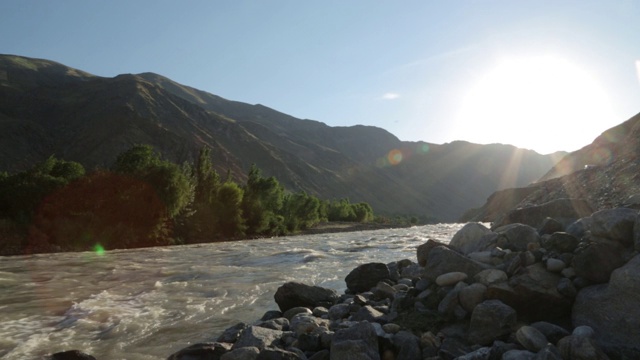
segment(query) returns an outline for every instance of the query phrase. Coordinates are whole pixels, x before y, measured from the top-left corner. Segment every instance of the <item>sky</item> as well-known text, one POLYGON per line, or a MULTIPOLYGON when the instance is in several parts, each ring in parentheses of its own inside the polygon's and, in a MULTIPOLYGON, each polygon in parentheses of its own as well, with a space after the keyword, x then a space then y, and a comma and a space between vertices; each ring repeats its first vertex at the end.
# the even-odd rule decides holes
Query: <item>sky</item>
POLYGON ((483 144, 504 143, 545 153, 576 150, 592 142, 600 133, 640 112, 640 0, 593 1, 545 0, 376 1, 210 0, 191 1, 145 0, 60 0, 5 0, 0 2, 0 53, 48 59, 101 76, 111 77, 124 73, 154 72, 179 82, 229 99, 254 104, 261 104, 302 119, 319 120, 331 126, 371 125, 383 128, 405 141, 423 141, 440 144, 460 140, 483 144))

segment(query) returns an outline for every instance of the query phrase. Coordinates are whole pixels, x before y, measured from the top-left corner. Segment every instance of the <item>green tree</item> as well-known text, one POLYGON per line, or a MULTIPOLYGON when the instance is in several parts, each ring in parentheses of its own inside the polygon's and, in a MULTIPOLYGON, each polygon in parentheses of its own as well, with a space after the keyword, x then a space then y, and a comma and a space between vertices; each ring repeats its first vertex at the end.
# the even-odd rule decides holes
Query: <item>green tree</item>
POLYGON ((219 227, 221 234, 227 237, 244 236, 245 226, 241 208, 243 196, 243 191, 235 182, 225 182, 219 189, 217 195, 217 201, 218 205, 216 214, 218 218, 219 227))
POLYGON ((262 176, 259 168, 254 163, 249 172, 248 178, 244 190, 244 195, 242 203, 242 209, 246 222, 248 234, 266 234, 273 235, 280 234, 284 228, 284 218, 279 215, 283 202, 284 190, 277 180, 273 177, 266 178, 262 176))

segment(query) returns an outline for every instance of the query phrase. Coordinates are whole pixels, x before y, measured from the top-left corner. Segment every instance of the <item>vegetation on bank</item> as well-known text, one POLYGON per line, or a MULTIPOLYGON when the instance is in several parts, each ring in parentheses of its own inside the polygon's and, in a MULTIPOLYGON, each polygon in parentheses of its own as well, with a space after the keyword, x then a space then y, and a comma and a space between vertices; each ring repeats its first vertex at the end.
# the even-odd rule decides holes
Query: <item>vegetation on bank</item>
POLYGON ((228 174, 223 178, 214 170, 209 148, 202 148, 195 163, 177 164, 164 160, 149 145, 137 145, 118 156, 111 169, 98 169, 88 173, 79 163, 52 157, 28 170, 17 174, 0 173, 0 255, 59 251, 81 251, 99 247, 105 249, 128 248, 206 242, 243 238, 291 234, 310 228, 321 222, 331 221, 370 222, 374 220, 373 209, 366 203, 352 203, 347 199, 327 201, 302 192, 287 193, 274 177, 264 177, 259 169, 253 164, 243 185, 235 181, 228 174))

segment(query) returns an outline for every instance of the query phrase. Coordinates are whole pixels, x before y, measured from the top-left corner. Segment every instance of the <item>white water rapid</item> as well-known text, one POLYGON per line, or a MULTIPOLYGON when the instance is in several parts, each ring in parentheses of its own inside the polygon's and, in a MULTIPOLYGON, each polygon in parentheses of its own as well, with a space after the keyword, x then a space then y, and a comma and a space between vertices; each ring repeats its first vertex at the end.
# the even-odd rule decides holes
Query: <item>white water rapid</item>
POLYGON ((462 224, 443 224, 409 228, 289 237, 197 245, 111 251, 103 253, 68 253, 10 257, 0 257, 0 359, 39 359, 44 355, 67 350, 77 349, 103 360, 115 359, 150 360, 165 359, 174 352, 194 343, 214 340, 224 329, 241 321, 251 323, 260 318, 265 311, 278 309, 273 299, 276 289, 285 282, 295 281, 332 288, 343 294, 346 287, 343 279, 356 266, 369 262, 390 262, 406 258, 416 261, 416 248, 430 237, 447 243, 462 224))

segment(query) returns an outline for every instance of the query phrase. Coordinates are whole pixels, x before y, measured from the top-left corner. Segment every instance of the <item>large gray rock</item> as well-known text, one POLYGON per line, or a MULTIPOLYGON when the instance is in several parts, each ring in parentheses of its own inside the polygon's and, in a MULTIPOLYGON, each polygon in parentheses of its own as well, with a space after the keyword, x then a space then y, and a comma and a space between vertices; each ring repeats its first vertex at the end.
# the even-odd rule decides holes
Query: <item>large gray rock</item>
POLYGON ((265 328, 257 326, 250 326, 244 330, 236 342, 233 346, 233 350, 244 347, 255 347, 261 350, 265 348, 278 345, 283 333, 282 331, 265 328))
POLYGON ((275 302, 279 305, 280 311, 284 312, 295 307, 305 307, 312 309, 318 306, 323 306, 327 307, 336 303, 339 298, 339 296, 335 290, 316 286, 312 286, 296 282, 288 282, 278 288, 274 296, 275 302))
POLYGON ((640 323, 640 274, 640 255, 636 255, 632 260, 612 273, 609 284, 596 285, 583 288, 576 297, 572 313, 572 321, 574 326, 588 325, 595 331, 595 338, 604 349, 616 349, 622 352, 636 352, 640 357, 640 331, 637 330, 640 323))
POLYGON ((509 335, 512 331, 516 324, 517 319, 517 315, 514 309, 498 300, 486 300, 476 306, 472 313, 469 328, 468 339, 471 343, 483 345, 490 345, 494 341, 509 335))
POLYGON ((503 282, 508 280, 508 276, 503 270, 495 269, 487 269, 481 271, 474 276, 475 281, 482 284, 486 286, 490 286, 491 284, 503 282))
POLYGON ((613 209, 608 209, 597 211, 591 215, 592 221, 591 228, 591 232, 593 236, 604 238, 617 241, 626 246, 633 246, 633 231, 636 218, 638 215, 638 211, 633 209, 623 208, 617 208, 613 209))
MULTIPOLYGON (((221 356, 219 360, 255 360, 259 354, 261 350, 256 347, 243 347, 241 348, 237 348, 230 351, 221 356)), ((188 360, 192 360, 192 358, 188 360)))
POLYGON ((258 356, 257 356, 256 360, 307 360, 306 356, 298 353, 277 348, 267 348, 262 350, 258 356))
POLYGON ((330 360, 380 360, 377 335, 374 326, 367 322, 360 322, 348 328, 339 330, 335 332, 331 345, 330 352, 330 360))
POLYGON ((464 272, 468 277, 472 277, 479 272, 485 269, 489 268, 489 266, 472 260, 444 246, 439 246, 432 249, 429 253, 425 268, 425 277, 434 282, 440 275, 452 272, 464 272))
POLYGON ((434 248, 438 246, 446 246, 446 244, 432 239, 428 239, 426 243, 418 246, 416 252, 418 264, 423 267, 425 266, 428 258, 429 252, 434 248))
POLYGON ((573 253, 579 243, 579 239, 572 235, 568 233, 562 232, 556 232, 549 236, 549 238, 544 241, 542 245, 545 249, 559 253, 573 253))
POLYGON ((519 343, 526 349, 535 353, 543 349, 548 343, 547 338, 539 331, 535 328, 530 326, 522 326, 517 330, 516 334, 516 338, 519 343))
POLYGON ((485 295, 487 290, 486 286, 480 283, 475 283, 461 289, 458 295, 458 300, 461 307, 467 312, 472 313, 476 306, 485 300, 485 295))
POLYGON ((363 264, 354 269, 346 276, 345 281, 348 289, 351 291, 356 293, 368 291, 375 286, 382 280, 390 279, 390 273, 386 264, 382 263, 366 263, 368 264, 363 264))
POLYGON ((595 284, 608 282, 612 271, 625 264, 625 250, 616 244, 600 243, 590 243, 589 245, 579 250, 572 260, 572 266, 577 276, 584 278, 595 284))
POLYGON ((523 271, 512 277, 507 284, 505 283, 495 284, 488 287, 486 295, 487 299, 498 299, 517 310, 519 318, 530 321, 547 320, 553 320, 565 317, 570 313, 571 305, 571 299, 567 298, 558 292, 557 286, 561 278, 559 275, 548 272, 542 263, 538 263, 529 266, 523 271))
POLYGON ((406 331, 400 331, 391 338, 392 342, 399 351, 394 360, 408 360, 421 359, 422 357, 421 349, 420 344, 420 339, 416 336, 410 332, 406 331))
POLYGON ((489 229, 480 223, 473 222, 466 224, 454 235, 449 244, 452 247, 457 249, 463 253, 466 254, 473 252, 485 250, 480 242, 482 237, 491 233, 489 229))
POLYGON ((499 234, 500 236, 497 241, 498 246, 504 249, 510 249, 516 251, 527 251, 529 243, 540 244, 540 237, 536 229, 531 226, 519 223, 515 223, 495 229, 495 232, 499 234))

